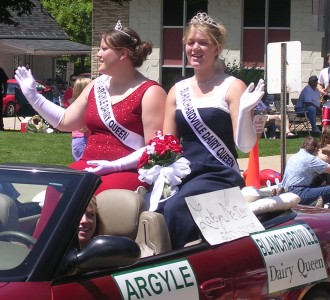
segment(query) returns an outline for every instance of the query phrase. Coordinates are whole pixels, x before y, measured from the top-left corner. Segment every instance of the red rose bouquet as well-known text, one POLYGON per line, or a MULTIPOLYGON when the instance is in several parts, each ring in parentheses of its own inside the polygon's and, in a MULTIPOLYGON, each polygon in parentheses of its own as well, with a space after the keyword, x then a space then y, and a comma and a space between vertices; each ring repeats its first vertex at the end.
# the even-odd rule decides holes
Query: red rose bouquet
POLYGON ((178 138, 172 135, 163 135, 162 131, 158 131, 153 139, 150 140, 138 163, 139 180, 154 185, 151 195, 150 202, 150 210, 154 211, 157 207, 159 202, 165 201, 176 193, 178 189, 177 185, 181 183, 183 178, 190 174, 189 161, 182 156, 183 152, 182 146, 178 138))

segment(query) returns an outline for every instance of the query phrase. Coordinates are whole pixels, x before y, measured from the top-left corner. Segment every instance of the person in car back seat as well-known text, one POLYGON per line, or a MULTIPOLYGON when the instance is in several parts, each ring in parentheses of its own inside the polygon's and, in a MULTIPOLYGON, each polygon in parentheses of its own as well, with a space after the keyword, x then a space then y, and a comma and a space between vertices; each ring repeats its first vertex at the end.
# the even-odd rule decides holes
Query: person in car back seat
POLYGON ((98 221, 98 216, 97 205, 95 196, 93 196, 85 212, 80 221, 78 228, 78 236, 80 247, 80 249, 83 249, 95 235, 97 231, 98 221))

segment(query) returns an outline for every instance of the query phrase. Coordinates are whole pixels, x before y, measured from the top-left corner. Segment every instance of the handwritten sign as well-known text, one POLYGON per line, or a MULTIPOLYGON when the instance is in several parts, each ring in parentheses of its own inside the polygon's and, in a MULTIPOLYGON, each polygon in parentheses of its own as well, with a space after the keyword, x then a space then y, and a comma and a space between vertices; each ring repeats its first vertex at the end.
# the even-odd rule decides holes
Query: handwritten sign
POLYGON ((251 233, 265 230, 263 226, 254 214, 249 208, 242 195, 238 186, 233 188, 192 196, 185 198, 186 202, 194 220, 207 242, 212 245, 220 244, 232 240, 247 236, 251 233))

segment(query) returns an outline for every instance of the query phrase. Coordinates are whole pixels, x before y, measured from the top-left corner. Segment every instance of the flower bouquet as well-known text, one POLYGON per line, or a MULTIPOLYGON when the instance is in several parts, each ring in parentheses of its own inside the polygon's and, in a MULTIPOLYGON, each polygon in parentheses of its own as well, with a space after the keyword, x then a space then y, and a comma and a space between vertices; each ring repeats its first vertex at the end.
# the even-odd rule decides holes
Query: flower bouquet
POLYGON ((176 193, 178 189, 177 185, 181 184, 183 178, 185 178, 191 171, 189 165, 189 161, 182 156, 183 150, 179 140, 175 136, 167 134, 168 135, 163 135, 162 131, 157 131, 156 136, 150 140, 145 150, 139 160, 138 165, 139 179, 144 182, 154 185, 151 193, 149 210, 152 211, 156 210, 159 202, 165 201, 176 193))

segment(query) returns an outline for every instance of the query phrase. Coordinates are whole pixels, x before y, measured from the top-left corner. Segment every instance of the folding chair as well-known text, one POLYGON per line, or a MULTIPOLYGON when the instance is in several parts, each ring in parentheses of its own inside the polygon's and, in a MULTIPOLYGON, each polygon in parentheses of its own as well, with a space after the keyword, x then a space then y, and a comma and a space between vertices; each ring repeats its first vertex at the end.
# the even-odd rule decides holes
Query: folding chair
POLYGON ((294 110, 290 109, 291 110, 290 114, 287 116, 289 116, 290 124, 290 129, 292 128, 294 132, 305 130, 307 130, 310 136, 310 131, 311 127, 312 127, 307 114, 307 111, 302 111, 296 112, 295 109, 298 98, 292 98, 291 101, 294 107, 294 110), (291 116, 292 120, 290 120, 290 115, 291 113, 291 116))
MULTIPOLYGON (((295 132, 295 135, 298 131, 307 130, 310 136, 310 131, 311 125, 307 115, 307 111, 297 112, 295 110, 295 105, 298 99, 292 98, 291 101, 294 106, 293 110, 291 107, 287 106, 286 108, 286 112, 288 116, 289 122, 289 129, 295 132)), ((280 114, 281 112, 281 104, 279 99, 275 99, 274 102, 274 106, 276 111, 280 114)))

